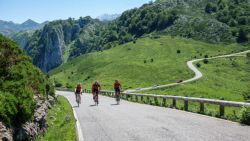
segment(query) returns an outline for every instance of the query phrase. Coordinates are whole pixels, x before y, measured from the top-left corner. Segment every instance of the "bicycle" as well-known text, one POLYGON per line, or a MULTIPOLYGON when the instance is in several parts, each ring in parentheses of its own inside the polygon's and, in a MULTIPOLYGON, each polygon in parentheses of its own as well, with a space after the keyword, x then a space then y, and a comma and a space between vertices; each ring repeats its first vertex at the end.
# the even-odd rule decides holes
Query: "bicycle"
POLYGON ((116 93, 115 96, 115 98, 118 106, 120 104, 121 94, 120 93, 116 93))
POLYGON ((81 102, 81 100, 80 93, 76 93, 76 100, 78 108, 81 102))
POLYGON ((96 106, 98 106, 99 102, 98 97, 98 92, 95 92, 94 97, 93 98, 96 106))

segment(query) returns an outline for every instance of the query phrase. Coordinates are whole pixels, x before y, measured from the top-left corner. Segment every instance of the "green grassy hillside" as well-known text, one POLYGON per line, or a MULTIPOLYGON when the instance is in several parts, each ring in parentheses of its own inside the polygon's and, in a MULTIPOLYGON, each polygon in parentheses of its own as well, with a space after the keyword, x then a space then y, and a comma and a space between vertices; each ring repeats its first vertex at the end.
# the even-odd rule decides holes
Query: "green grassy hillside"
POLYGON ((192 77, 193 73, 187 68, 186 61, 196 58, 203 58, 205 55, 212 56, 245 50, 247 48, 236 44, 226 45, 210 44, 198 41, 176 37, 164 36, 159 37, 149 37, 141 38, 134 42, 130 42, 105 51, 86 54, 87 55, 82 55, 68 62, 53 70, 49 73, 56 82, 57 84, 60 83, 64 86, 73 87, 76 83, 81 82, 85 87, 89 89, 91 84, 94 80, 99 80, 103 87, 103 89, 112 89, 112 84, 115 79, 119 79, 123 85, 123 89, 137 88, 163 84, 175 82, 181 79, 186 79, 192 77), (176 52, 180 49, 180 53, 176 52))
POLYGON ((250 80, 249 76, 250 76, 249 64, 246 57, 231 57, 229 58, 222 58, 218 59, 210 60, 208 64, 204 64, 203 62, 200 62, 201 65, 200 70, 203 74, 203 77, 197 81, 190 83, 182 85, 156 90, 149 91, 145 91, 145 93, 149 93, 166 94, 186 96, 198 97, 202 96, 208 98, 213 98, 218 99, 223 96, 227 100, 244 101, 242 94, 248 90, 250 84, 250 80))

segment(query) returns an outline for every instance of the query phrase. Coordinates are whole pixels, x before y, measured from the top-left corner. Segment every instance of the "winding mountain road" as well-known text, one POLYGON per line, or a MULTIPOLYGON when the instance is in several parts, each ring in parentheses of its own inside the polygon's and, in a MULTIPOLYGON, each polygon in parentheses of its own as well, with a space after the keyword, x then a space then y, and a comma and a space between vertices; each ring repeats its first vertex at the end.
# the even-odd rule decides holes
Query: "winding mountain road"
MULTIPOLYGON (((135 92, 147 90, 150 90, 162 88, 173 86, 179 85, 182 84, 191 82, 199 79, 204 75, 201 74, 203 73, 199 71, 198 68, 197 69, 193 63, 196 62, 204 60, 204 58, 200 59, 198 59, 192 60, 187 62, 187 66, 195 73, 194 77, 191 78, 180 83, 173 83, 162 85, 156 86, 152 86, 143 88, 139 88, 132 90, 127 90, 124 92, 135 92)), ((210 60, 212 59, 223 58, 237 56, 245 56, 242 54, 250 53, 250 50, 248 50, 246 51, 225 55, 218 56, 209 58, 206 59, 210 60)))
POLYGON ((121 101, 121 105, 116 105, 115 99, 107 97, 100 96, 100 106, 94 106, 92 96, 89 94, 83 94, 82 103, 79 108, 76 105, 74 93, 72 92, 57 91, 56 94, 65 96, 68 99, 72 106, 75 114, 78 119, 77 123, 80 137, 80 141, 153 141, 249 141, 250 137, 250 126, 245 126, 238 123, 192 113, 173 109, 153 106, 129 102, 127 101, 121 101))

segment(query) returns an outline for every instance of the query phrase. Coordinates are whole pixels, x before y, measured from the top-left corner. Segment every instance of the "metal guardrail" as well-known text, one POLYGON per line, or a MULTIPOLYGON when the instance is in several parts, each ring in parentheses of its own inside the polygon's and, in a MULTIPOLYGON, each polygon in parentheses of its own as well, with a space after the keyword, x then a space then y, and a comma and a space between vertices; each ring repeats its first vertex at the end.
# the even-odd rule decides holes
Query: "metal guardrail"
MULTIPOLYGON (((171 99, 172 101, 172 103, 171 103, 173 107, 176 107, 177 103, 177 100, 183 100, 184 104, 184 110, 187 111, 188 111, 188 104, 190 101, 194 102, 198 102, 200 105, 199 113, 204 113, 204 105, 205 103, 210 104, 219 105, 219 112, 221 117, 224 116, 225 112, 225 106, 231 107, 235 107, 250 106, 250 103, 245 102, 241 102, 231 101, 224 100, 224 98, 220 98, 219 100, 214 99, 210 99, 201 97, 200 98, 192 97, 179 96, 167 95, 147 94, 133 93, 124 93, 123 91, 122 96, 122 98, 128 100, 130 98, 136 102, 143 101, 143 98, 146 98, 146 104, 150 104, 151 101, 150 98, 153 98, 154 103, 163 107, 166 106, 167 102, 167 99, 171 99), (161 98, 162 102, 160 104, 159 102, 161 98)), ((101 90, 100 94, 108 96, 110 96, 114 95, 114 91, 106 90, 101 90)), ((55 88, 58 90, 69 91, 73 91, 73 88, 72 90, 65 88, 55 88)), ((91 93, 91 90, 85 90, 86 93, 91 93)))

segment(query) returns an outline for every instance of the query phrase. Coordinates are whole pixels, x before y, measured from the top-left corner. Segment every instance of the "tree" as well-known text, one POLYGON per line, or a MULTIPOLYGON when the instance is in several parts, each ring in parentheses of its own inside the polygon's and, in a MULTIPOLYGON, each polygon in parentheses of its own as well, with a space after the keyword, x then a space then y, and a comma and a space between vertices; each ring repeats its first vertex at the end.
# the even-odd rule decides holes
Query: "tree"
POLYGON ((247 17, 243 16, 238 18, 238 23, 241 25, 247 25, 248 23, 248 21, 247 17))
POLYGON ((212 4, 213 3, 208 3, 205 8, 205 12, 210 14, 217 11, 217 9, 216 5, 212 4))
POLYGON ((249 41, 248 40, 248 36, 247 38, 248 34, 247 31, 242 28, 239 30, 239 36, 238 34, 237 42, 241 43, 249 41))

